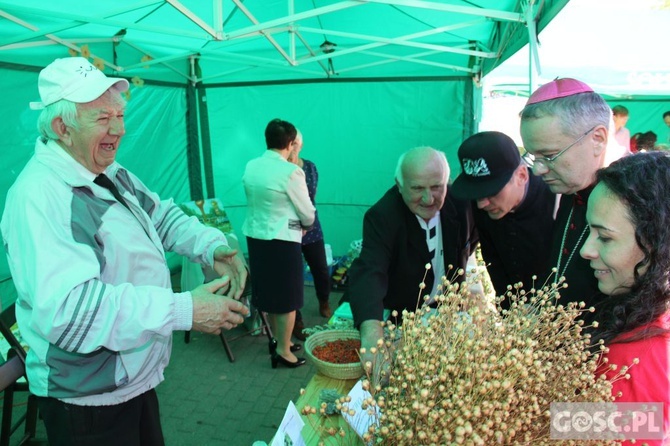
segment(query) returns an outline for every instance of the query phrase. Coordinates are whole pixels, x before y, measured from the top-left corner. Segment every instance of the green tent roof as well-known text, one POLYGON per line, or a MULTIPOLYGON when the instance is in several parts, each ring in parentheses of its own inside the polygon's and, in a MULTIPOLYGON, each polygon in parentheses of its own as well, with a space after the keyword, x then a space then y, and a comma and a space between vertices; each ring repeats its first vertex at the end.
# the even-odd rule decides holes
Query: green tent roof
POLYGON ((257 82, 336 78, 341 79, 365 78, 477 76, 485 74, 524 45, 529 35, 544 27, 568 0, 547 0, 540 2, 521 0, 449 0, 433 1, 411 0, 206 0, 120 0, 111 1, 65 0, 54 2, 39 0, 0 1, 0 61, 43 67, 56 57, 67 57, 69 53, 87 52, 109 73, 155 81, 221 83, 257 82))

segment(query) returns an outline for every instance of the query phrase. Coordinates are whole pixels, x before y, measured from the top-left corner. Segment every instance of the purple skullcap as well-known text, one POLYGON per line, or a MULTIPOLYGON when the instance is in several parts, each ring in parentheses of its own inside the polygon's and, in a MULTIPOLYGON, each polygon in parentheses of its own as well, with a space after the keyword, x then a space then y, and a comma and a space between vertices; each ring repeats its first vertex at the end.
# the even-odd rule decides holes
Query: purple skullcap
POLYGON ((583 93, 593 93, 593 89, 586 84, 578 80, 571 78, 560 78, 543 85, 534 92, 527 101, 526 106, 533 104, 583 93))

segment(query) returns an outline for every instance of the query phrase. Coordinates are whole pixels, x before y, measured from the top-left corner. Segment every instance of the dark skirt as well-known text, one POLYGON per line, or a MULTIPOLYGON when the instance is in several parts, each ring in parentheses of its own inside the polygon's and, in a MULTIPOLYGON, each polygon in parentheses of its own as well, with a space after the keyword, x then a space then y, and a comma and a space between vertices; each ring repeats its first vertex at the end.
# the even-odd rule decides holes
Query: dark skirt
POLYGON ((304 282, 301 243, 278 240, 263 240, 247 237, 250 273, 252 289, 252 304, 259 310, 273 314, 284 314, 300 309, 303 305, 304 282))

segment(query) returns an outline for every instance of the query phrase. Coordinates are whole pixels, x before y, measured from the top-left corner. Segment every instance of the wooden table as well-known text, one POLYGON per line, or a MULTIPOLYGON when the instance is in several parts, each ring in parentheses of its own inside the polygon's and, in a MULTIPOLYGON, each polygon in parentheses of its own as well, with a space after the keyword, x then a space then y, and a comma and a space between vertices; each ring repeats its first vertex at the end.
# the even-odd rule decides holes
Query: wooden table
POLYGON ((364 443, 351 428, 341 415, 333 415, 326 417, 320 416, 318 412, 320 403, 319 398, 321 390, 326 389, 333 389, 342 395, 347 395, 359 379, 341 380, 327 377, 317 372, 312 378, 305 389, 305 392, 299 398, 296 403, 297 410, 301 412, 305 405, 309 405, 317 409, 317 413, 309 416, 301 415, 305 424, 302 431, 302 435, 307 446, 312 446, 317 445, 321 440, 325 446, 345 445, 351 445, 362 446, 364 443), (339 437, 333 438, 325 432, 329 427, 343 428, 346 434, 344 438, 339 437))

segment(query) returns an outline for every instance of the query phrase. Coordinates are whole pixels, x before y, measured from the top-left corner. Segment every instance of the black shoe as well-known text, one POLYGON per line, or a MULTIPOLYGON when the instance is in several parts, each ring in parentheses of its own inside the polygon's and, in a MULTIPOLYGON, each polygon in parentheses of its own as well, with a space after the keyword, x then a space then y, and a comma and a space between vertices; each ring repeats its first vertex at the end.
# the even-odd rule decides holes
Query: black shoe
MULTIPOLYGON (((268 347, 269 349, 269 354, 272 354, 276 352, 277 347, 277 343, 276 339, 272 339, 269 343, 268 347)), ((294 344, 290 347, 290 351, 295 353, 302 350, 302 345, 300 344, 294 344)))
POLYGON ((296 368, 305 364, 306 362, 305 358, 297 358, 297 362, 291 362, 275 352, 271 357, 271 363, 273 369, 277 368, 278 362, 289 368, 296 368))

